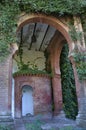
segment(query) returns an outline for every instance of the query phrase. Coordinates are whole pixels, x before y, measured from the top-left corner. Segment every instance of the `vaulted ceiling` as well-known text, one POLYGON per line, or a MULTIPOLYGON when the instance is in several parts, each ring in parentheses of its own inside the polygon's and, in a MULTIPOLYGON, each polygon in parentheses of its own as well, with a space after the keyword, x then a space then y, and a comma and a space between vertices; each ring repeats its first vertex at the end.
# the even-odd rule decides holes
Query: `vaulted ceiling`
POLYGON ((47 47, 54 36, 56 31, 57 30, 53 27, 49 25, 43 23, 39 23, 40 22, 36 23, 30 23, 26 25, 25 24, 17 34, 18 42, 19 44, 23 44, 24 47, 27 47, 28 51, 29 50, 44 51, 47 47))

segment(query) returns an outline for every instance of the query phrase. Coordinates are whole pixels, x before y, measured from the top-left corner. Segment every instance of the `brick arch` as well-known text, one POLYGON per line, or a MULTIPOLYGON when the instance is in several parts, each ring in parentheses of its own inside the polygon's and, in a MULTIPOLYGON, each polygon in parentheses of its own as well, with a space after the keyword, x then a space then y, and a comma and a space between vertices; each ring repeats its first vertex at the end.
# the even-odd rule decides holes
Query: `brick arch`
MULTIPOLYGON (((56 33, 55 36, 51 42, 49 46, 48 51, 50 51, 51 54, 50 58, 51 56, 51 67, 53 71, 54 75, 52 79, 53 96, 54 108, 54 113, 55 115, 59 114, 62 109, 63 103, 62 98, 62 94, 61 79, 60 64, 60 57, 61 53, 64 43, 67 43, 66 39, 61 35, 61 34, 57 36, 58 33, 56 33)), ((75 80, 76 90, 77 97, 79 97, 80 87, 79 89, 79 84, 77 80, 77 76, 75 67, 75 63, 73 62, 72 61, 70 57, 69 56, 70 61, 71 61, 74 73, 75 80)))
POLYGON ((63 46, 66 41, 65 40, 62 36, 62 35, 59 36, 59 40, 57 36, 52 42, 52 44, 50 48, 51 54, 51 67, 52 65, 54 75, 52 79, 53 94, 53 98, 54 102, 53 100, 54 104, 54 115, 58 115, 63 108, 62 94, 61 79, 60 64, 60 57, 62 49, 63 46), (53 45, 54 43, 54 47, 53 45))
MULTIPOLYGON (((27 14, 20 16, 18 23, 18 27, 17 32, 22 27, 27 24, 33 22, 31 23, 38 22, 45 23, 52 26, 57 29, 60 33, 60 37, 57 38, 57 34, 56 37, 56 41, 55 46, 57 47, 52 48, 54 49, 52 50, 56 53, 52 56, 51 61, 52 59, 51 64, 54 69, 54 74, 55 74, 53 78, 52 79, 53 92, 54 98, 54 102, 55 108, 54 112, 56 115, 59 114, 59 113, 62 109, 62 96, 61 83, 60 68, 59 64, 60 58, 60 54, 63 46, 62 42, 65 41, 67 41, 69 48, 69 54, 73 49, 73 42, 70 37, 68 31, 68 29, 69 31, 68 26, 64 25, 61 21, 56 18, 51 16, 47 16, 42 14, 32 14, 28 15, 27 14), (60 45, 57 45, 57 41, 59 38, 59 42, 58 44, 60 45), (58 47, 58 51, 57 49, 58 47)), ((54 47, 54 44, 52 44, 51 48, 51 50, 53 45, 54 47)), ((72 65, 74 66, 73 63, 72 65)))
POLYGON ((32 86, 28 83, 24 83, 23 85, 22 83, 21 89, 21 93, 23 89, 25 86, 31 87, 29 88, 32 88, 32 91, 34 89, 33 86, 32 86))
POLYGON ((19 19, 18 22, 17 32, 21 27, 22 27, 27 24, 33 22, 31 23, 38 22, 39 22, 47 24, 52 26, 58 30, 63 36, 66 40, 69 46, 69 51, 70 53, 73 49, 73 42, 68 32, 69 30, 68 26, 64 24, 57 18, 52 16, 48 16, 43 14, 28 14, 30 15, 26 14, 22 14, 19 19))
POLYGON ((22 84, 20 86, 20 92, 22 95, 22 91, 25 86, 31 87, 33 91, 34 89, 34 84, 33 83, 31 84, 28 82, 22 82, 22 84))
POLYGON ((21 90, 20 88, 21 92, 22 92, 23 87, 26 86, 32 87, 33 91, 34 89, 34 83, 31 83, 27 81, 23 82, 22 82, 20 86, 21 90))

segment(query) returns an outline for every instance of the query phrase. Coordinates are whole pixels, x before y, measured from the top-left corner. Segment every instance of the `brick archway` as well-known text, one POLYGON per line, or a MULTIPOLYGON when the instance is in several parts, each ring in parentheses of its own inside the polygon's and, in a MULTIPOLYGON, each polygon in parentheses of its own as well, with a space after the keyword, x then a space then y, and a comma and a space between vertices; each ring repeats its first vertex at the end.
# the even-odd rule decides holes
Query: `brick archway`
MULTIPOLYGON (((54 112, 56 115, 59 114, 62 109, 62 96, 61 81, 60 66, 59 67, 60 55, 61 51, 63 46, 62 41, 65 41, 63 40, 67 41, 69 48, 69 54, 74 48, 74 44, 69 35, 68 30, 69 30, 68 26, 64 24, 59 20, 56 18, 51 16, 47 16, 42 14, 33 14, 29 15, 25 14, 22 14, 20 17, 19 21, 18 22, 18 27, 17 32, 22 27, 28 23, 34 22, 38 22, 45 23, 54 27, 62 34, 57 38, 57 35, 55 38, 50 47, 52 51, 50 52, 52 52, 51 55, 51 65, 53 69, 54 73, 54 77, 52 79, 53 92, 54 100, 55 109, 54 112), (55 46, 53 48, 54 42, 56 42, 55 46), (57 51, 57 46, 58 46, 58 50, 57 51), (58 45, 57 44, 58 42, 58 45)), ((76 71, 75 70, 75 65, 73 61, 72 63, 74 70, 75 79, 76 85, 78 84, 76 71)))
POLYGON ((18 26, 17 31, 21 29, 21 27, 22 27, 27 24, 33 22, 31 23, 38 22, 45 23, 52 26, 58 30, 65 38, 69 46, 69 53, 74 49, 74 45, 72 40, 68 32, 69 31, 69 27, 65 24, 62 24, 64 23, 59 20, 59 19, 52 16, 48 16, 43 14, 28 14, 30 15, 26 14, 21 14, 18 21, 18 26))

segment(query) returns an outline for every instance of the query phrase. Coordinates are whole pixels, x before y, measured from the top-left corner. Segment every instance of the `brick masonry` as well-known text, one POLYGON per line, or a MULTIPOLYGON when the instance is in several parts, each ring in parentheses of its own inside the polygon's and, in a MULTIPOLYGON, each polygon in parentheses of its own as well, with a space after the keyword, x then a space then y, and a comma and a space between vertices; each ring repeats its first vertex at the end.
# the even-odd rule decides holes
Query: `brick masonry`
POLYGON ((10 76, 10 72, 12 72, 8 70, 10 70, 11 60, 10 59, 11 57, 10 56, 6 59, 8 60, 4 60, 6 61, 0 64, 0 116, 10 116, 11 114, 11 90, 10 81, 11 83, 10 76))
POLYGON ((26 75, 28 76, 24 75, 23 76, 21 75, 19 76, 17 76, 13 79, 15 79, 15 117, 21 117, 22 115, 22 106, 21 108, 22 104, 22 89, 24 85, 28 85, 32 87, 33 89, 33 94, 34 108, 34 112, 35 116, 37 114, 41 114, 48 113, 52 111, 52 104, 51 89, 51 82, 50 78, 45 75, 26 75))
MULTIPOLYGON (((24 25, 31 22, 40 22, 46 23, 50 25, 55 27, 62 35, 61 37, 57 37, 56 35, 56 40, 53 42, 52 43, 50 48, 52 50, 50 58, 51 66, 54 72, 54 76, 52 80, 53 93, 55 109, 55 112, 57 112, 62 109, 62 100, 61 83, 60 72, 59 59, 61 50, 62 42, 61 40, 66 40, 68 42, 69 48, 69 56, 70 58, 70 53, 74 48, 74 44, 69 35, 68 30, 69 30, 67 24, 62 24, 66 21, 60 22, 62 21, 58 19, 51 16, 42 15, 38 14, 33 14, 29 15, 22 15, 18 23, 18 30, 24 25), (59 47, 59 48, 56 47, 60 46, 59 47), (63 39, 62 38, 63 36, 63 39)), ((16 77, 15 80, 16 80, 15 85, 16 86, 15 89, 16 89, 15 94, 15 105, 16 103, 15 112, 17 117, 21 116, 21 94, 22 86, 27 84, 33 87, 34 91, 35 94, 37 94, 37 96, 35 95, 33 93, 34 101, 34 110, 36 114, 39 112, 51 111, 51 95, 50 83, 51 83, 49 78, 36 76, 35 77, 29 76, 29 78, 24 76, 23 77, 16 77), (39 103, 39 108, 36 104, 36 102, 39 103), (19 79, 20 81, 20 82, 18 81, 19 79), (22 78, 22 81, 21 79, 22 78)), ((11 92, 12 84, 12 57, 10 56, 2 63, 0 63, 0 116, 12 115, 11 114, 11 101, 12 95, 11 97, 12 90, 11 92)), ((80 96, 80 87, 78 81, 76 70, 74 63, 72 62, 73 67, 74 71, 76 85, 76 89, 78 100, 80 96)), ((17 46, 13 53, 16 53, 14 52, 18 49, 17 46)))

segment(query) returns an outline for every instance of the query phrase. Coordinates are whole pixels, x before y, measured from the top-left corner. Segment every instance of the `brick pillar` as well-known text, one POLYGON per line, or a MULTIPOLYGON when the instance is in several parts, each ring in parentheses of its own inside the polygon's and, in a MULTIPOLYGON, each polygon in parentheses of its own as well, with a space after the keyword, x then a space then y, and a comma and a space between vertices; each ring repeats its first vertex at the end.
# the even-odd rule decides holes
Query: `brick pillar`
POLYGON ((20 86, 20 82, 18 80, 16 76, 15 78, 15 118, 20 118, 22 114, 21 109, 21 107, 22 103, 21 105, 22 100, 21 102, 22 98, 22 94, 20 86))
POLYGON ((79 110, 78 115, 76 119, 77 125, 81 127, 86 128, 86 80, 85 78, 82 82, 81 80, 81 91, 79 101, 79 110))
POLYGON ((12 59, 11 61, 11 56, 9 56, 4 62, 0 63, 0 116, 3 117, 7 117, 11 116, 11 66, 12 64, 11 63, 12 59))
POLYGON ((76 69, 75 63, 72 56, 71 55, 70 59, 73 67, 75 79, 76 87, 76 91, 78 103, 78 116, 76 117, 76 121, 77 125, 81 127, 86 128, 86 80, 79 81, 76 69))
POLYGON ((64 39, 60 34, 58 38, 56 35, 56 39, 53 39, 55 40, 51 43, 53 43, 51 49, 50 47, 51 51, 50 49, 51 55, 50 54, 51 63, 51 67, 54 74, 54 78, 53 76, 52 81, 53 94, 53 98, 54 102, 53 100, 54 104, 54 113, 55 115, 60 114, 60 113, 62 109, 62 95, 61 80, 60 65, 60 56, 63 45, 62 42, 64 39))
POLYGON ((0 64, 0 117, 6 117, 4 118, 9 117, 13 116, 10 114, 12 113, 11 110, 11 106, 12 102, 11 104, 12 100, 12 56, 18 48, 17 45, 18 44, 12 44, 10 48, 10 52, 11 52, 5 60, 1 63, 0 64))
POLYGON ((78 103, 79 105, 79 100, 81 93, 81 87, 78 77, 76 69, 75 62, 73 56, 70 56, 69 58, 72 64, 74 75, 75 79, 76 91, 76 92, 78 103))
POLYGON ((54 113, 55 115, 59 114, 62 109, 62 95, 61 82, 61 78, 59 74, 55 74, 55 75, 52 79, 53 92, 54 104, 54 113))

